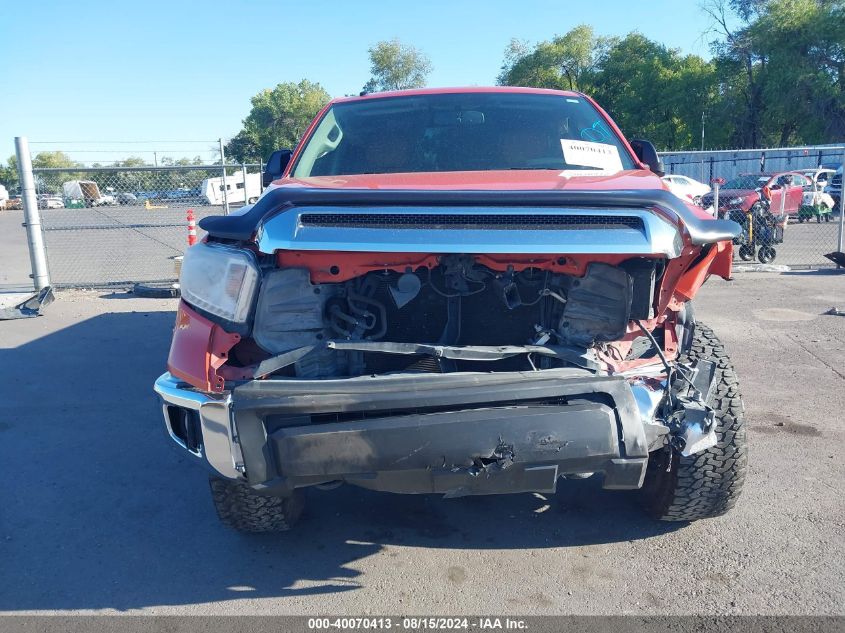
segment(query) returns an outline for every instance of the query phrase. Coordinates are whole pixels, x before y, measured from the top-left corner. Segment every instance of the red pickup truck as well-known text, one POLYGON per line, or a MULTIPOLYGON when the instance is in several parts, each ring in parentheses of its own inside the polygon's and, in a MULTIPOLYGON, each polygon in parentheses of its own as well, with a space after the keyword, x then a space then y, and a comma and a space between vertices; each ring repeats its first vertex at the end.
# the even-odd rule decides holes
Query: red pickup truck
POLYGON ((626 140, 609 116, 584 93, 498 87, 404 91, 337 99, 320 112, 295 150, 279 150, 268 163, 268 187, 257 203, 238 214, 201 220, 208 238, 187 250, 181 270, 181 296, 166 372, 156 382, 169 435, 185 454, 209 467, 212 498, 222 522, 245 532, 287 530, 301 515, 305 489, 350 484, 387 492, 462 495, 554 491, 559 480, 599 476, 607 490, 639 490, 644 507, 659 520, 686 521, 721 515, 736 502, 747 466, 743 409, 735 372, 716 334, 696 318, 690 301, 709 276, 731 277, 732 243, 741 227, 679 200, 661 183, 662 166, 651 143, 626 140))

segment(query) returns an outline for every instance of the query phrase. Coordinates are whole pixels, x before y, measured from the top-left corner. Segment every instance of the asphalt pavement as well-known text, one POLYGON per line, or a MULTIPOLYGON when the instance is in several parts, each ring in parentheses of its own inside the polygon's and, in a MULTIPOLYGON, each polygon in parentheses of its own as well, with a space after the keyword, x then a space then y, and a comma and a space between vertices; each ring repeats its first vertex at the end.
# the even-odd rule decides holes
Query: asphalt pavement
POLYGON ((736 363, 747 409, 750 461, 744 493, 735 509, 723 517, 686 525, 654 522, 641 514, 636 494, 603 491, 597 481, 563 481, 555 495, 527 494, 445 500, 439 497, 382 494, 349 487, 308 491, 306 514, 295 532, 248 537, 225 529, 214 516, 204 472, 176 450, 165 435, 152 382, 164 369, 176 302, 94 292, 64 291, 38 319, 0 322, 0 462, 8 479, 0 492, 0 613, 298 614, 845 614, 845 429, 845 317, 822 314, 833 306, 845 308, 845 276, 831 271, 738 275, 734 282, 710 280, 697 301, 698 315, 722 336, 736 363))

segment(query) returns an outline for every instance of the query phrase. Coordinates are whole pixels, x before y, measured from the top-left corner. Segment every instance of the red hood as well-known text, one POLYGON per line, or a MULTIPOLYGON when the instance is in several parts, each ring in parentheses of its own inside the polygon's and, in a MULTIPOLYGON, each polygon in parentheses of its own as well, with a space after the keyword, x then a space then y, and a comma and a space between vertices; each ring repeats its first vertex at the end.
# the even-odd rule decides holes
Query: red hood
POLYGON ((501 171, 426 172, 419 173, 375 174, 310 177, 306 178, 282 178, 273 183, 285 187, 302 187, 332 189, 357 189, 470 190, 597 190, 668 189, 657 175, 645 170, 630 170, 602 176, 573 176, 558 170, 505 170, 501 171))

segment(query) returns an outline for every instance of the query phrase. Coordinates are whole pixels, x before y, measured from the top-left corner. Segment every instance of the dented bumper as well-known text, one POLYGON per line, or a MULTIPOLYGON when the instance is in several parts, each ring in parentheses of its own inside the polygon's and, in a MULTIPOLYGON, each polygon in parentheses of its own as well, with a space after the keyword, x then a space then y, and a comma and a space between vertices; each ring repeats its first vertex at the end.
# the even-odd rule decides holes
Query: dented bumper
MULTIPOLYGON (((163 375, 156 387, 164 402, 170 435, 193 454, 209 463, 218 475, 244 479, 255 488, 277 493, 303 486, 340 481, 378 490, 405 493, 441 493, 452 496, 532 491, 553 491, 558 477, 570 474, 602 471, 606 488, 634 489, 642 485, 649 451, 642 419, 629 383, 618 377, 602 377, 579 369, 558 369, 529 372, 422 374, 400 374, 325 380, 266 380, 249 382, 192 409, 191 418, 197 429, 183 432, 193 438, 191 447, 174 432, 172 419, 179 405, 178 382, 163 375), (221 461, 221 447, 228 443, 229 459, 221 461), (228 409, 228 422, 220 415, 220 405, 228 409), (171 380, 167 390, 158 386, 171 380), (204 408, 214 415, 206 420, 204 408)), ((184 386, 195 398, 203 396, 184 386)))

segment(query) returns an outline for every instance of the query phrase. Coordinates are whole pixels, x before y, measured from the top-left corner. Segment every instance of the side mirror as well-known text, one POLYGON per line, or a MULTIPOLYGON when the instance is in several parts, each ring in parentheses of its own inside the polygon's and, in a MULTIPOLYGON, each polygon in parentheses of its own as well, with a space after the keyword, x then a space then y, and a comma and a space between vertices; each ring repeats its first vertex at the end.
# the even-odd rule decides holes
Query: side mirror
POLYGON ((267 161, 262 177, 262 182, 264 188, 272 183, 272 181, 281 177, 291 158, 293 152, 289 149, 281 149, 273 152, 267 161))
POLYGON ((660 176, 665 174, 663 162, 658 155, 654 146, 650 141, 639 139, 632 139, 630 144, 640 162, 644 163, 651 171, 660 176))

